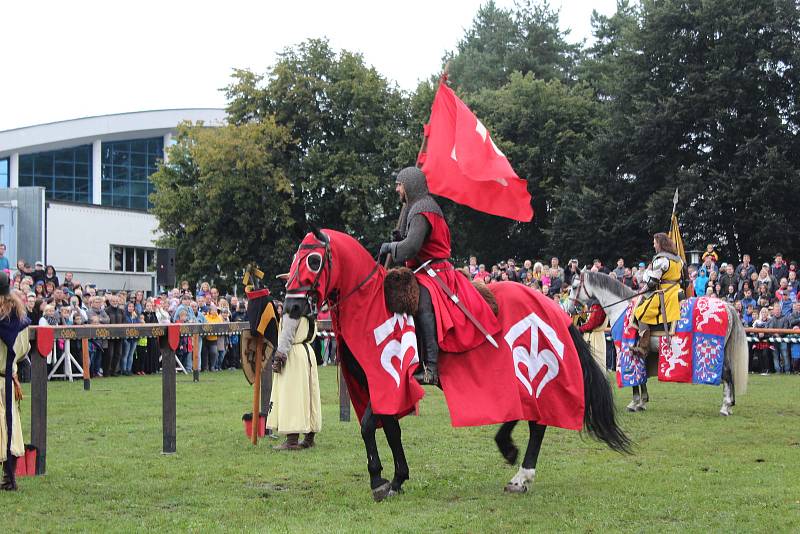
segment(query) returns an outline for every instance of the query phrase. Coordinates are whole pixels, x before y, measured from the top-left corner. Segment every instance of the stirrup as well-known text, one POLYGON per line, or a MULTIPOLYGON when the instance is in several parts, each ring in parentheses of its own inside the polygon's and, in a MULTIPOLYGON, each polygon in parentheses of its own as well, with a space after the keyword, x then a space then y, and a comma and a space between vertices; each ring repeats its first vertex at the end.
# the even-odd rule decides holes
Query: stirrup
POLYGON ((440 386, 439 375, 436 369, 429 365, 424 368, 419 368, 413 375, 416 381, 422 385, 429 385, 440 386))

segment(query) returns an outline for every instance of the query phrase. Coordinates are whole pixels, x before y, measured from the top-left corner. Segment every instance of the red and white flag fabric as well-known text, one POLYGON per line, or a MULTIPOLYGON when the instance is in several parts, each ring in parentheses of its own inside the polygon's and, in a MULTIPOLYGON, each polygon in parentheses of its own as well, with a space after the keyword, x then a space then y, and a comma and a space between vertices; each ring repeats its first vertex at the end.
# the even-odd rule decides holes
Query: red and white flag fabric
POLYGON ((530 194, 527 189, 527 182, 516 174, 505 155, 498 149, 484 125, 445 83, 441 82, 433 102, 429 124, 424 127, 427 140, 426 151, 421 154, 418 162, 426 176, 430 192, 483 212, 525 222, 531 221, 533 217, 530 194))
POLYGON ((502 327, 498 350, 488 343, 465 353, 440 355, 440 377, 450 413, 452 426, 473 426, 499 423, 512 420, 532 420, 545 425, 577 430, 582 429, 585 403, 581 363, 569 333, 570 319, 558 305, 538 292, 514 282, 501 282, 488 286, 502 304, 498 317, 502 327))

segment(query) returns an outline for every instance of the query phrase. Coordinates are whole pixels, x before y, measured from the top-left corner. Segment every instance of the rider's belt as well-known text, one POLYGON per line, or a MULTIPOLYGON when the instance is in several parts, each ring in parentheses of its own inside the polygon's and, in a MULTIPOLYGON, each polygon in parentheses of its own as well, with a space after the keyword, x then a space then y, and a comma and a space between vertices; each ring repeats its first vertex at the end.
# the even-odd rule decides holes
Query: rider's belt
MULTIPOLYGON (((436 272, 441 272, 455 269, 448 259, 436 259, 432 260, 428 267, 436 272)), ((417 264, 414 268, 418 267, 421 264, 417 264)))

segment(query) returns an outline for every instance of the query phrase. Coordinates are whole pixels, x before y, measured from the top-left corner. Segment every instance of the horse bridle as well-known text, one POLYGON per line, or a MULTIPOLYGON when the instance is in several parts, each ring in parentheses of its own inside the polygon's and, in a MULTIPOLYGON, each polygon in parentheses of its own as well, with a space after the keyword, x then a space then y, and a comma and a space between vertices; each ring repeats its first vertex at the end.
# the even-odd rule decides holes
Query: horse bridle
POLYGON ((573 305, 573 309, 574 307, 577 311, 577 307, 576 304, 580 302, 581 304, 585 304, 579 300, 581 291, 583 291, 587 298, 588 299, 593 298, 588 294, 588 290, 586 290, 584 282, 584 274, 582 271, 579 275, 579 285, 578 289, 574 298, 570 299, 573 305))
MULTIPOLYGON (((570 299, 573 303, 574 308, 575 307, 575 303, 579 302, 580 293, 582 289, 588 300, 589 299, 593 298, 585 287, 584 280, 584 274, 585 273, 581 272, 579 278, 579 287, 576 293, 576 298, 570 299)), ((648 288, 644 290, 628 297, 621 299, 610 304, 604 305, 600 304, 600 307, 604 310, 613 306, 617 304, 631 300, 635 298, 643 295, 648 292, 648 288)))
MULTIPOLYGON (((304 298, 308 299, 310 304, 312 292, 316 293, 319 286, 319 281, 324 268, 327 266, 329 270, 329 278, 330 280, 333 262, 329 240, 324 242, 313 244, 301 244, 297 250, 307 250, 311 251, 298 260, 298 267, 301 261, 307 261, 307 258, 317 249, 325 249, 322 255, 322 263, 315 277, 310 286, 301 286, 286 294, 286 298, 304 298)), ((325 298, 319 307, 322 308, 327 302, 329 309, 337 308, 342 302, 355 293, 365 285, 377 271, 380 264, 377 258, 373 268, 365 278, 343 297, 336 299, 336 302, 330 304, 330 295, 325 298)), ((286 283, 287 287, 298 275, 297 270, 286 283)))
POLYGON ((298 268, 291 276, 286 284, 287 288, 298 276, 300 263, 308 260, 314 250, 320 249, 324 249, 324 253, 320 254, 321 258, 321 263, 320 267, 316 272, 316 276, 310 286, 303 286, 293 289, 291 293, 287 292, 286 298, 310 298, 311 293, 318 289, 322 272, 326 266, 332 270, 332 263, 331 252, 329 243, 304 244, 300 244, 298 251, 298 256, 301 250, 306 250, 310 251, 298 259, 298 268))

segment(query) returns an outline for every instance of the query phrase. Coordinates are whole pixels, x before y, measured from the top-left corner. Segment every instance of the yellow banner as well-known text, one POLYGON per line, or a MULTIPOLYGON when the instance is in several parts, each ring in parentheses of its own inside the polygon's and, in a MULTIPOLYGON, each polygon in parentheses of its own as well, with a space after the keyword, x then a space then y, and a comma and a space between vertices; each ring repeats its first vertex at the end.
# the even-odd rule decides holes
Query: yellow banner
POLYGON ((673 241, 676 245, 677 250, 679 255, 686 265, 686 258, 684 246, 680 232, 677 217, 673 212, 671 222, 671 227, 669 232, 669 236, 673 241))

